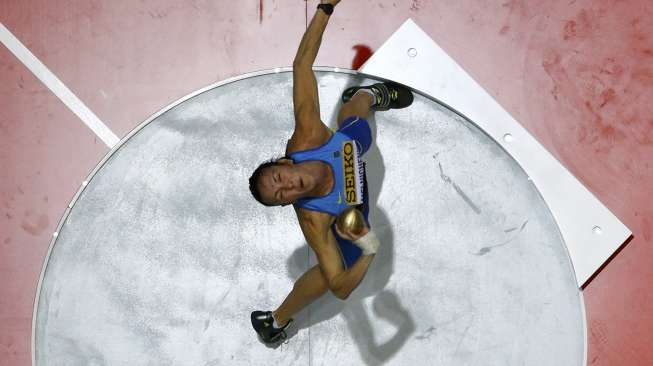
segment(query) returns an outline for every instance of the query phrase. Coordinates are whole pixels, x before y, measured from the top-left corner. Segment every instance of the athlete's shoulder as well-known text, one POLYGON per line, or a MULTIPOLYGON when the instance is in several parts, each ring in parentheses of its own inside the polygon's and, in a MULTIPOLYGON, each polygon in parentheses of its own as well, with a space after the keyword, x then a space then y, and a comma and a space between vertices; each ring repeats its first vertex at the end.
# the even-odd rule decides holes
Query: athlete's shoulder
POLYGON ((329 227, 333 222, 336 218, 334 216, 328 213, 293 206, 295 210, 300 225, 303 229, 316 230, 322 230, 329 227))
POLYGON ((321 146, 329 140, 334 133, 331 129, 325 127, 324 129, 316 129, 310 132, 304 132, 297 130, 294 132, 286 147, 286 157, 293 153, 310 149, 321 146))

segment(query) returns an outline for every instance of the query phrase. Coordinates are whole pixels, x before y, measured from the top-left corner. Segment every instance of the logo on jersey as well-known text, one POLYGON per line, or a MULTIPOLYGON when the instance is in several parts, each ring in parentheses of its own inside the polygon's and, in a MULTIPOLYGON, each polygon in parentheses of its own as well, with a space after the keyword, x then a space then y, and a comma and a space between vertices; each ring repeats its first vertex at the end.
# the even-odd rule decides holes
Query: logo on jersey
POLYGON ((360 160, 360 157, 357 146, 353 141, 344 141, 342 149, 343 175, 345 194, 345 200, 348 205, 357 205, 362 203, 363 190, 362 179, 364 173, 363 170, 364 168, 360 160))

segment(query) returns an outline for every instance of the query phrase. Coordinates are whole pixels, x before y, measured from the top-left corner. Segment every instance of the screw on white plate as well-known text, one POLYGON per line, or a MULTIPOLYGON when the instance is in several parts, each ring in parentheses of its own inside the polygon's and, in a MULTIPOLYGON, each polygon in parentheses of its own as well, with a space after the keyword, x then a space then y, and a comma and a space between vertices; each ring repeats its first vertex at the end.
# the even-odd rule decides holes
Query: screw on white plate
POLYGON ((417 52, 416 48, 409 48, 407 52, 408 56, 413 58, 417 56, 417 52))

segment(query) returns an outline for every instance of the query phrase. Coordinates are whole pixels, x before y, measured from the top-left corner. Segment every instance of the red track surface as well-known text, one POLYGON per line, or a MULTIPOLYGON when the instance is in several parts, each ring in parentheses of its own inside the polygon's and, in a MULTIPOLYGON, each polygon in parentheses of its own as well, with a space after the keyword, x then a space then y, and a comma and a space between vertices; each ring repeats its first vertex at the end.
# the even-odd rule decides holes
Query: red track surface
MULTIPOLYGON (((358 65, 410 16, 558 158, 634 232, 634 238, 584 289, 588 317, 589 365, 653 365, 653 349, 649 348, 653 325, 653 197, 653 3, 645 0, 497 1, 343 0, 332 20, 316 64, 348 68, 358 65)), ((0 3, 0 20, 120 137, 162 107, 184 95, 216 81, 250 71, 290 65, 307 21, 318 1, 282 0, 185 0, 102 1, 75 0, 5 0, 0 3)), ((55 227, 80 183, 106 153, 108 148, 4 47, 0 46, 0 365, 29 366, 32 306, 41 266, 55 227)))

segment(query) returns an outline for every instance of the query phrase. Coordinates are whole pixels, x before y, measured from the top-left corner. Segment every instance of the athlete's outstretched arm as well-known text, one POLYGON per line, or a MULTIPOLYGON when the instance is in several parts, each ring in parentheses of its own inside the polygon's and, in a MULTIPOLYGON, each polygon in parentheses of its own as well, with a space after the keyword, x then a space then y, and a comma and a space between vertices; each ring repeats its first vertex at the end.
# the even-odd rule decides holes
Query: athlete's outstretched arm
MULTIPOLYGON (((295 65, 311 66, 315 60, 321 43, 323 33, 328 23, 329 17, 324 11, 318 9, 310 23, 302 39, 294 61, 295 65)), ((333 0, 331 1, 321 1, 324 3, 329 3, 333 5, 339 4, 339 0, 333 0)))
MULTIPOLYGON (((313 135, 315 130, 324 128, 319 116, 319 99, 316 79, 312 70, 312 66, 316 58, 322 40, 322 36, 328 23, 329 17, 324 11, 318 9, 313 18, 301 41, 293 63, 293 96, 295 120, 295 132, 307 136, 313 135)), ((332 0, 323 2, 326 3, 336 4, 340 1, 332 0)))

